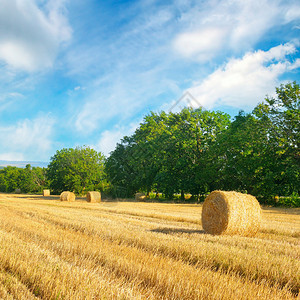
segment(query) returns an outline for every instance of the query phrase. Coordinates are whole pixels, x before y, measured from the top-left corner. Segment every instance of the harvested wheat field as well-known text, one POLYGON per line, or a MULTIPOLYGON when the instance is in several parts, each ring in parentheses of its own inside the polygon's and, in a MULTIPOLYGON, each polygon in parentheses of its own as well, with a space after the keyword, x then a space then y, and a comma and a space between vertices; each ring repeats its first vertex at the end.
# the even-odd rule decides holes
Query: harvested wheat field
POLYGON ((263 208, 261 228, 254 237, 232 236, 228 235, 215 236, 204 233, 201 223, 202 205, 145 203, 141 202, 118 202, 88 203, 80 199, 73 202, 61 202, 58 197, 53 196, 46 198, 33 196, 0 194, 0 299, 269 299, 292 299, 297 298, 300 286, 300 209, 263 208))

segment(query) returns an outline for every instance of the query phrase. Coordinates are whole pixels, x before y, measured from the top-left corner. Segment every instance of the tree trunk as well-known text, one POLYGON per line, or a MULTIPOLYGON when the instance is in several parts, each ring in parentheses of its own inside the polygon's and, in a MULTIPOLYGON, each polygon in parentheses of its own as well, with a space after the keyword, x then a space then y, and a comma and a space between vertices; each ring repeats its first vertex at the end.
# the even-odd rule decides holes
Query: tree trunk
POLYGON ((184 201, 185 199, 184 191, 182 189, 181 191, 181 200, 184 201))

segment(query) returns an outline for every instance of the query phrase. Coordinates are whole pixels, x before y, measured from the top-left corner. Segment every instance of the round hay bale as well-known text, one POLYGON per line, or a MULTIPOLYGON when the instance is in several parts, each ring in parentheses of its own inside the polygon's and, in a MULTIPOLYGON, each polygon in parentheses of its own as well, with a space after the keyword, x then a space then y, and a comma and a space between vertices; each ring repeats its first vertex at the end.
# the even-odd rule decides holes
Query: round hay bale
POLYGON ((260 228, 261 220, 261 209, 259 203, 255 197, 253 196, 236 192, 214 191, 204 200, 202 211, 202 224, 203 228, 206 232, 214 235, 229 234, 236 234, 246 236, 254 236, 260 228))
POLYGON ((101 202, 101 193, 97 191, 89 191, 86 196, 87 202, 95 203, 97 202, 101 202))
POLYGON ((44 197, 49 196, 50 196, 50 190, 48 189, 44 190, 43 191, 43 195, 44 197))
POLYGON ((60 196, 60 200, 62 201, 66 201, 71 202, 75 201, 75 194, 73 192, 65 191, 61 193, 60 196))
POLYGON ((135 196, 135 200, 140 201, 145 201, 146 199, 146 195, 143 193, 136 193, 135 196))
POLYGON ((15 190, 15 194, 21 194, 21 189, 17 188, 15 190))

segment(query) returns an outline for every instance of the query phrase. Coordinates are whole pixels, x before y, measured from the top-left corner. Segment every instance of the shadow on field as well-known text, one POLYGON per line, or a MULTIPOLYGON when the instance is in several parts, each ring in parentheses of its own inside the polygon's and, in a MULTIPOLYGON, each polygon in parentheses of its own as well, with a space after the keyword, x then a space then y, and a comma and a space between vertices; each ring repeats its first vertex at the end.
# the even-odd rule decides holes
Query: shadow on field
POLYGON ((182 228, 158 228, 156 229, 152 229, 151 232, 154 232, 168 234, 175 234, 179 233, 194 234, 194 233, 201 234, 205 234, 207 233, 203 230, 186 229, 182 228))

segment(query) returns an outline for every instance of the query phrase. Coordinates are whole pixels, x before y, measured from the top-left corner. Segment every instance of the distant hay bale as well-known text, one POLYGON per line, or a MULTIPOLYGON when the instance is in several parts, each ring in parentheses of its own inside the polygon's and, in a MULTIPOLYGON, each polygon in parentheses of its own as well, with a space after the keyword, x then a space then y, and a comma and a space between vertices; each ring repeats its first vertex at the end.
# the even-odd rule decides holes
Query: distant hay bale
POLYGON ((135 200, 140 201, 145 201, 146 199, 146 195, 143 193, 136 193, 135 196, 135 200))
POLYGON ((60 198, 61 201, 66 201, 71 202, 75 201, 75 194, 73 192, 65 191, 61 193, 60 198))
POLYGON ((97 202, 101 202, 101 193, 97 191, 91 191, 89 192, 88 192, 86 196, 87 202, 95 203, 97 202))
POLYGON ((15 193, 17 194, 21 194, 21 189, 17 188, 16 190, 15 188, 15 193))
POLYGON ((216 235, 225 234, 236 234, 246 236, 254 236, 260 228, 261 220, 261 209, 259 203, 255 197, 253 196, 236 192, 214 191, 204 200, 202 211, 202 225, 204 230, 208 233, 216 235))
POLYGON ((43 195, 44 197, 49 196, 50 196, 50 190, 49 189, 45 189, 44 191, 43 189, 43 195))

